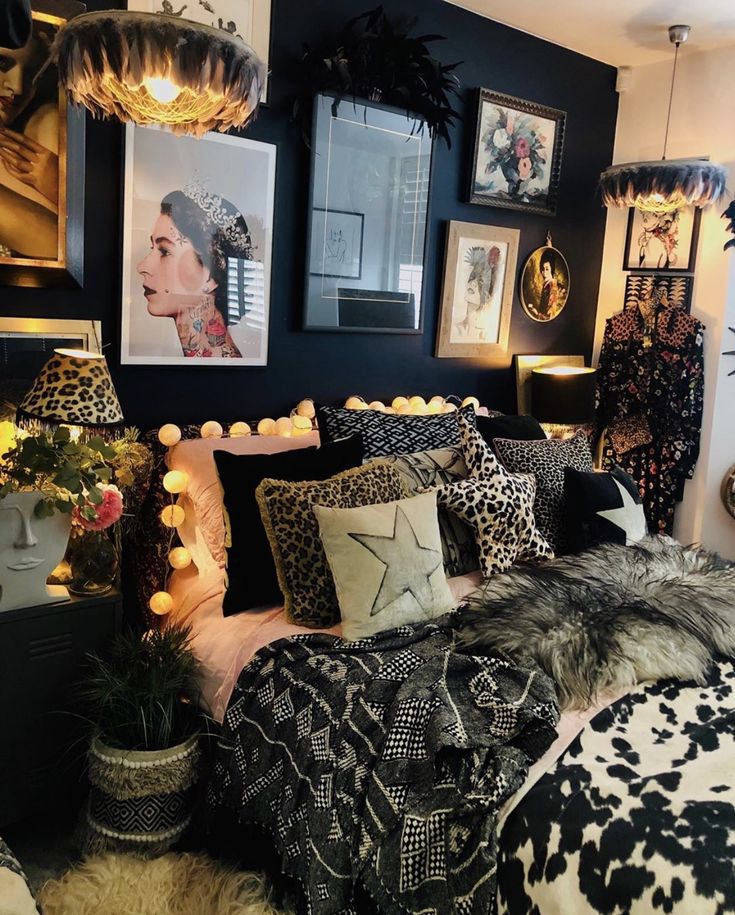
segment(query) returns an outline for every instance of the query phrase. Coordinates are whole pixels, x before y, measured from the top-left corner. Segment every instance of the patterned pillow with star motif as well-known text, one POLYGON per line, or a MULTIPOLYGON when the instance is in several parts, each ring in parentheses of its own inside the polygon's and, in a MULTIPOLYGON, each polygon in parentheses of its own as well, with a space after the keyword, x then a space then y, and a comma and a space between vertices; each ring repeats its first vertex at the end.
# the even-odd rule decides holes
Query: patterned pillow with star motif
POLYGON ((625 471, 615 465, 610 472, 580 472, 570 468, 565 469, 564 486, 564 508, 568 545, 571 552, 578 552, 608 542, 631 546, 647 536, 647 524, 637 484, 625 471))
POLYGON ((351 508, 336 508, 314 505, 314 510, 328 562, 333 575, 342 621, 343 638, 354 640, 406 624, 414 624, 440 616, 449 611, 456 605, 444 575, 441 540, 437 515, 437 497, 434 491, 409 498, 385 503, 351 508))

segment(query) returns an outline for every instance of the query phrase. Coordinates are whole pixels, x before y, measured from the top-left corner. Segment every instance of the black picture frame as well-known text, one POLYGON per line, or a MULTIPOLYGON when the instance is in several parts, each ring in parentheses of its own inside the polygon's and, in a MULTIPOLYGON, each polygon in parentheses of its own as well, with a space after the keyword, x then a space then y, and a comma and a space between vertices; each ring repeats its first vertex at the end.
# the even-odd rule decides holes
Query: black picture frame
MULTIPOLYGON (((471 169, 469 176, 467 202, 477 204, 552 216, 556 214, 566 122, 566 112, 558 109, 484 88, 480 88, 477 95, 475 128, 471 169), (525 191, 517 195, 507 192, 493 194, 481 191, 477 181, 477 173, 481 152, 480 148, 483 138, 483 122, 486 106, 497 106, 501 112, 501 120, 507 120, 507 113, 503 114, 502 109, 553 121, 555 125, 555 131, 549 168, 548 188, 545 194, 539 196, 544 201, 534 202, 533 198, 524 199, 525 191)), ((499 166, 511 187, 511 173, 519 179, 519 191, 523 180, 517 167, 522 158, 530 160, 531 167, 535 167, 534 143, 528 144, 530 156, 520 157, 516 155, 520 137, 515 139, 516 147, 512 135, 508 139, 509 157, 503 172, 503 164, 499 166), (515 171, 511 158, 518 159, 515 171)))
POLYGON ((688 314, 691 309, 693 286, 693 276, 689 274, 674 274, 670 273, 631 273, 626 277, 625 298, 626 307, 637 304, 641 298, 650 296, 655 288, 665 287, 665 296, 671 306, 683 308, 688 314))
MULTIPOLYGON (((82 287, 84 279, 84 212, 85 190, 85 110, 76 108, 69 104, 63 89, 58 89, 59 120, 58 151, 58 188, 56 230, 56 257, 19 256, 8 246, 11 253, 0 257, 0 285, 28 287, 82 287)), ((86 11, 85 4, 71 0, 33 0, 32 9, 34 23, 42 25, 47 31, 59 29, 66 21, 86 11)), ((35 203, 36 210, 48 220, 48 209, 35 203)), ((53 74, 56 68, 48 67, 47 74, 53 74)), ((32 198, 26 205, 34 206, 32 198)))
MULTIPOLYGON (((329 214, 324 218, 328 219, 328 215, 335 214, 355 218, 359 224, 359 238, 358 269, 356 273, 329 273, 321 271, 310 270, 310 275, 323 276, 331 278, 352 279, 362 279, 362 268, 364 244, 364 232, 365 214, 351 211, 330 208, 326 209, 322 207, 313 207, 312 212, 312 229, 310 237, 313 243, 317 240, 317 234, 314 230, 314 214, 319 213, 329 214)), ((311 263, 314 259, 312 250, 312 258, 309 259, 311 263)))
MULTIPOLYGON (((629 212, 623 258, 623 270, 644 273, 657 273, 682 274, 693 273, 695 269, 702 213, 701 208, 687 208, 664 214, 647 213, 631 208, 629 212), (692 212, 692 225, 686 263, 680 267, 677 259, 677 266, 671 266, 661 265, 658 258, 656 263, 648 266, 632 265, 630 255, 635 229, 636 220, 652 219, 658 217, 662 220, 667 220, 678 214, 679 220, 683 212, 692 212)), ((665 245, 658 246, 665 252, 665 245)))

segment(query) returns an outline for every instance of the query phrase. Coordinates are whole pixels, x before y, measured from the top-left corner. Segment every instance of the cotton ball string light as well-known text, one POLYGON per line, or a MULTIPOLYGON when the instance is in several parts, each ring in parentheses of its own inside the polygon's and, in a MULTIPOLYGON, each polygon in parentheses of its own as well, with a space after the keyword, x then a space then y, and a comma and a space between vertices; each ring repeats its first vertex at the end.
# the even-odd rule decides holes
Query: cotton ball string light
POLYGON ((276 422, 271 418, 264 418, 257 424, 257 433, 263 436, 271 436, 276 434, 276 422))
POLYGON ((296 414, 301 417, 304 417, 310 420, 314 419, 315 415, 315 407, 314 402, 311 398, 306 398, 301 400, 295 409, 296 414))
POLYGON ((177 504, 173 504, 165 507, 161 512, 160 518, 164 526, 171 528, 179 528, 184 522, 186 517, 186 513, 183 507, 177 504))
POLYGON ((385 412, 386 410, 385 404, 380 401, 373 401, 368 405, 370 410, 380 412, 385 412))
POLYGON ((168 558, 172 569, 181 570, 188 568, 192 562, 192 557, 188 549, 184 547, 176 547, 170 551, 168 558))
POLYGON ((353 395, 348 397, 344 404, 345 408, 353 410, 363 410, 368 409, 368 405, 363 398, 357 395, 353 395))
POLYGON ((413 409, 419 406, 426 406, 426 402, 424 398, 418 395, 415 395, 409 398, 409 402, 413 409))
POLYGON ((442 414, 446 414, 454 412, 458 409, 455 404, 446 402, 441 406, 440 411, 442 414))
POLYGON ((434 401, 430 401, 427 406, 427 414, 434 415, 439 414, 441 410, 442 404, 438 403, 434 401))
POLYGON ((441 395, 436 395, 431 398, 429 402, 429 406, 436 405, 440 407, 445 403, 445 397, 441 395))
POLYGON ((308 434, 312 431, 312 423, 310 418, 294 413, 291 417, 291 421, 293 428, 292 435, 297 436, 308 434))
POLYGON ((393 399, 391 406, 396 412, 400 411, 400 408, 409 403, 408 399, 404 396, 398 396, 393 399))
POLYGON ((171 494, 179 494, 185 492, 189 481, 188 474, 182 471, 173 470, 166 473, 163 478, 163 486, 166 491, 171 494))
POLYGON ((397 413, 403 415, 409 415, 413 413, 413 409, 410 403, 406 399, 405 403, 400 404, 397 409, 397 413))
POLYGON ((201 427, 200 434, 203 439, 216 438, 222 438, 224 431, 222 426, 219 422, 212 420, 204 423, 201 427))
POLYGON ((464 398, 462 402, 462 407, 464 407, 472 405, 476 413, 480 406, 479 399, 473 396, 469 396, 464 398))
POLYGON ((231 438, 245 437, 250 435, 252 431, 250 426, 248 423, 240 421, 230 425, 229 434, 231 438))
POLYGON ((280 417, 275 424, 275 433, 281 437, 291 437, 293 433, 293 425, 291 419, 288 417, 280 417))
POLYGON ((153 594, 149 601, 149 607, 152 612, 159 616, 164 616, 170 613, 174 608, 174 602, 172 597, 168 592, 160 591, 153 594))
POLYGON ((159 442, 166 447, 172 447, 178 443, 181 439, 182 435, 181 429, 177 425, 169 423, 164 425, 159 429, 158 436, 159 442))

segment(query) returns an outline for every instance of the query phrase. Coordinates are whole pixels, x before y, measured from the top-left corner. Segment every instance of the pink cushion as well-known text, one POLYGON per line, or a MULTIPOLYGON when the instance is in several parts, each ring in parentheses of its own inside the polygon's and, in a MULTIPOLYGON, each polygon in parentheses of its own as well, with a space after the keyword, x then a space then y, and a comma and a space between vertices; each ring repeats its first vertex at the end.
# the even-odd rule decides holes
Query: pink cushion
POLYGON ((183 441, 168 451, 167 462, 169 469, 183 471, 189 476, 188 491, 177 500, 187 512, 186 522, 177 530, 183 544, 191 553, 194 561, 200 571, 217 566, 223 569, 225 562, 225 530, 223 516, 223 500, 213 455, 214 450, 222 450, 235 454, 272 454, 319 445, 319 434, 315 431, 302 436, 293 437, 269 436, 250 436, 235 438, 211 439, 195 439, 183 441))

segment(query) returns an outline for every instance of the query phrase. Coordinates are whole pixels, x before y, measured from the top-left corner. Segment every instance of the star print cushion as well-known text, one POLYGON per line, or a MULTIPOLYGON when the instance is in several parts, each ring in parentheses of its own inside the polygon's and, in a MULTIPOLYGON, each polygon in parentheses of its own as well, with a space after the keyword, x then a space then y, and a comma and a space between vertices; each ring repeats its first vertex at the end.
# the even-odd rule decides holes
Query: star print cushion
POLYGON ((447 485, 436 490, 437 504, 453 512, 474 528, 480 556, 480 567, 485 577, 509 570, 517 561, 534 561, 554 558, 553 550, 536 527, 533 506, 536 485, 532 475, 511 475, 498 463, 496 472, 481 479, 470 479, 447 485))
MULTIPOLYGON (((468 470, 460 447, 443 449, 436 449, 410 454, 386 457, 382 459, 391 464, 401 475, 410 496, 437 486, 468 478, 468 470)), ((441 537, 445 572, 448 577, 460 576, 477 570, 479 565, 475 536, 471 527, 450 512, 440 508, 438 515, 439 527, 441 537)))
POLYGON ((403 500, 354 508, 314 507, 324 548, 333 576, 342 619, 343 637, 352 640, 373 635, 377 632, 434 618, 450 611, 455 603, 444 575, 441 542, 437 516, 437 499, 434 491, 403 500))
POLYGON ((565 469, 570 468, 583 472, 593 472, 593 461, 587 438, 583 432, 578 432, 574 437, 565 440, 555 439, 540 441, 520 441, 504 439, 494 439, 495 451, 507 469, 514 473, 531 473, 536 476, 537 486, 534 508, 538 528, 555 551, 562 553, 566 551, 566 534, 563 516, 564 484, 565 469))
POLYGON ((638 487, 634 480, 617 465, 609 472, 580 472, 569 468, 565 469, 564 486, 564 504, 568 547, 574 553, 606 542, 611 542, 631 546, 647 536, 647 525, 638 487))
POLYGON ((391 467, 380 461, 334 475, 325 481, 292 482, 265 478, 258 486, 255 493, 264 527, 270 544, 287 616, 292 623, 313 628, 327 628, 339 620, 339 609, 334 583, 319 535, 319 527, 313 511, 314 504, 335 507, 352 507, 388 502, 403 498, 406 494, 400 475, 391 467))

